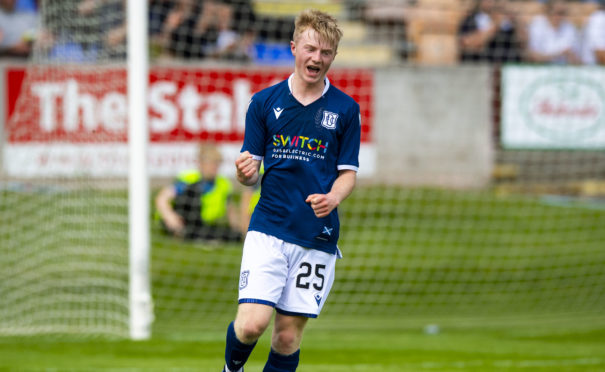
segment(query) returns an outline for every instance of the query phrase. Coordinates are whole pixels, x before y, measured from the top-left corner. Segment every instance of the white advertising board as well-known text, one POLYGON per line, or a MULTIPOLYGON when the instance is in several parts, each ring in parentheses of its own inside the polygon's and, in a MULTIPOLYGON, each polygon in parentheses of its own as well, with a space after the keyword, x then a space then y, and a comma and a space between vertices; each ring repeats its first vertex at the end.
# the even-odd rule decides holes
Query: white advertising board
POLYGON ((605 69, 592 67, 554 66, 504 66, 502 72, 501 141, 503 148, 518 149, 605 149, 605 69))

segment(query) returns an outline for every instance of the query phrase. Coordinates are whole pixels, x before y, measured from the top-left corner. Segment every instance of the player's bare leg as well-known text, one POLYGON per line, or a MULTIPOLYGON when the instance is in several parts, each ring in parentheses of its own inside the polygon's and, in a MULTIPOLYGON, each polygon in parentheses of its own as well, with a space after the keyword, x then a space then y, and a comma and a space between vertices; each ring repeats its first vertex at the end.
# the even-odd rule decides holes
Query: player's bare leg
POLYGON ((290 316, 277 313, 275 319, 275 325, 273 331, 271 345, 272 349, 282 355, 288 355, 297 351, 300 347, 300 346, 305 325, 307 324, 308 318, 300 316, 290 316))
POLYGON ((235 321, 230 324, 227 331, 227 336, 225 354, 226 365, 224 371, 236 372, 243 371, 243 366, 254 348, 258 339, 263 333, 269 325, 273 312, 273 307, 265 305, 252 303, 243 303, 239 305, 235 321))
POLYGON ((267 328, 271 320, 273 313, 273 307, 266 305, 251 303, 243 303, 238 305, 238 309, 234 325, 236 336, 242 343, 250 344, 254 343, 264 332, 267 328))
POLYGON ((298 365, 299 359, 299 353, 304 328, 308 320, 308 317, 296 316, 290 316, 277 313, 275 319, 275 323, 272 336, 271 349, 267 362, 263 370, 265 372, 284 372, 295 371, 298 365))

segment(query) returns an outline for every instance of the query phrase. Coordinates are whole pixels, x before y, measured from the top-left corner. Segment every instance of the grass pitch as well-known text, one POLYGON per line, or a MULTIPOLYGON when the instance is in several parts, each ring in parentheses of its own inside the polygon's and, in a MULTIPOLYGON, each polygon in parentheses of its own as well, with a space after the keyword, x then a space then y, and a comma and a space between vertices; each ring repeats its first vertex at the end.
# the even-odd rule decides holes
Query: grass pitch
MULTIPOLYGON (((423 321, 367 318, 333 319, 328 317, 317 319, 311 323, 303 342, 299 372, 371 372, 384 370, 399 371, 605 371, 605 324, 588 319, 578 320, 577 324, 538 320, 532 324, 497 327, 484 326, 477 320, 474 324, 449 320, 440 324, 440 333, 426 334, 423 321)), ((223 350, 224 324, 215 324, 202 333, 165 335, 141 342, 110 340, 86 340, 36 337, 26 338, 0 338, 0 370, 19 371, 221 371, 223 350)), ((264 335, 247 364, 246 371, 261 372, 269 349, 269 339, 264 335)))
MULTIPOLYGON (((344 260, 338 264, 338 278, 322 317, 310 321, 302 346, 300 372, 420 371, 605 371, 605 210, 591 201, 492 195, 488 193, 359 188, 342 206, 344 260)), ((208 247, 177 242, 154 231, 152 239, 152 280, 156 319, 152 340, 136 342, 115 338, 72 336, 0 337, 0 371, 220 371, 223 361, 225 328, 234 315, 238 266, 241 244, 208 247)), ((127 234, 125 193, 100 193, 93 190, 62 192, 43 190, 39 192, 5 190, 0 195, 0 325, 8 329, 21 320, 19 311, 10 312, 9 295, 12 300, 21 282, 16 274, 25 276, 31 296, 18 299, 25 304, 33 297, 56 293, 74 300, 74 304, 50 303, 57 314, 66 314, 84 297, 111 292, 114 303, 103 302, 106 312, 121 315, 110 324, 123 329, 127 320, 126 299, 127 251, 122 248, 127 234)), ((246 368, 246 372, 261 372, 269 349, 268 333, 259 342, 246 368)), ((90 318, 73 319, 74 328, 93 322, 97 304, 90 307, 90 318)), ((35 315, 40 322, 51 320, 53 311, 35 315)))

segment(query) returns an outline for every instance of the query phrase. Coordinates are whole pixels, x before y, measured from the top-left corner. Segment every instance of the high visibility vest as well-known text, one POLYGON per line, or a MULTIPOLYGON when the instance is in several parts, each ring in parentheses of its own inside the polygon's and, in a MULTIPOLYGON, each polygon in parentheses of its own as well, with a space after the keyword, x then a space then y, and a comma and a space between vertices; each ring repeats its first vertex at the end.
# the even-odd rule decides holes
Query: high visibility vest
MULTIPOLYGON (((258 183, 255 187, 255 190, 251 197, 248 207, 248 210, 249 214, 252 214, 260 198, 261 192, 261 186, 260 188, 261 179, 259 179, 258 183)), ((264 174, 264 163, 262 163, 259 172, 259 177, 262 178, 264 174)))
MULTIPOLYGON (((204 223, 213 224, 226 215, 227 211, 227 205, 233 189, 231 182, 228 178, 219 175, 215 178, 213 187, 209 190, 201 195, 200 201, 201 209, 201 218, 204 223)), ((191 170, 182 172, 178 175, 177 180, 188 185, 194 184, 203 180, 201 172, 197 170, 191 170)))
POLYGON ((248 210, 249 213, 252 214, 260 198, 260 188, 256 190, 255 191, 252 195, 249 203, 248 210))

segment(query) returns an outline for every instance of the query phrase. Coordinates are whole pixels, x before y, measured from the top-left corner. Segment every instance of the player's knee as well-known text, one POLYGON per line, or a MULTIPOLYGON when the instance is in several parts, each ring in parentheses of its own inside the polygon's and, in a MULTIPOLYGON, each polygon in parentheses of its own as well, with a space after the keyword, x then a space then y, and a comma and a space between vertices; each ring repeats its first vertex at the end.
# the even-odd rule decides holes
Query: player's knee
POLYGON ((266 326, 264 323, 252 320, 244 320, 246 321, 236 322, 235 327, 237 337, 244 343, 250 343, 256 341, 262 335, 266 328, 266 326))
POLYGON ((284 355, 289 355, 295 352, 299 349, 300 345, 300 338, 297 333, 291 330, 283 330, 274 334, 272 342, 272 348, 278 353, 284 355))

